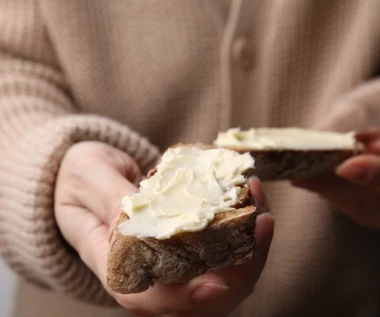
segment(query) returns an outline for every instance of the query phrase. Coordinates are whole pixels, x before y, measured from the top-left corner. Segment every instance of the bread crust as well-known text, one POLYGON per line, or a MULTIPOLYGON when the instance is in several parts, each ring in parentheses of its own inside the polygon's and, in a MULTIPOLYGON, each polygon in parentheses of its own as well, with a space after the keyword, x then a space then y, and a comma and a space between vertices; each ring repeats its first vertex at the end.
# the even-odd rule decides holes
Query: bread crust
POLYGON ((289 149, 283 150, 278 149, 262 150, 251 150, 242 148, 226 147, 222 147, 229 149, 234 150, 240 153, 244 153, 249 152, 255 161, 255 169, 249 174, 258 176, 263 181, 271 181, 288 179, 293 180, 320 178, 330 178, 335 177, 335 168, 345 160, 353 156, 363 153, 363 148, 360 146, 351 149, 333 150, 293 150, 289 149))
MULTIPOLYGON (((251 194, 247 187, 241 189, 239 200, 234 206, 235 210, 216 214, 214 219, 204 230, 195 232, 184 232, 173 236, 167 239, 141 238, 121 234, 118 229, 118 225, 129 219, 126 213, 122 212, 113 233, 109 250, 107 269, 107 283, 109 288, 116 292, 125 294, 143 292, 156 282, 165 283, 179 283, 184 282, 196 276, 225 267, 245 262, 253 257, 255 244, 254 234, 256 215, 256 208, 251 205, 251 194)), ((153 168, 148 177, 152 176, 157 171, 153 168)))
MULTIPOLYGON (((253 173, 259 177, 262 181, 291 179, 293 180, 319 178, 329 178, 334 177, 335 173, 334 172, 336 167, 345 160, 360 153, 360 150, 352 149, 354 150, 295 150, 261 151, 250 151, 250 153, 255 160, 255 169, 253 173)), ((243 153, 245 151, 239 151, 243 153)))

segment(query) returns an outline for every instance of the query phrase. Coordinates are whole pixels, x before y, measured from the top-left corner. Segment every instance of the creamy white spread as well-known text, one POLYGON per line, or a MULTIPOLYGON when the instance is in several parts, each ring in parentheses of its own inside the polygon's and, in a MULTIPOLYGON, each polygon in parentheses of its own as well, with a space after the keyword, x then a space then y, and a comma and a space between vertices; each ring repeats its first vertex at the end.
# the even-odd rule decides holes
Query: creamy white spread
POLYGON ((297 150, 329 150, 350 149, 355 148, 358 144, 354 136, 354 132, 344 133, 311 130, 296 128, 261 128, 245 130, 243 131, 237 127, 224 132, 219 133, 217 138, 214 143, 217 146, 229 148, 241 148, 249 150, 284 150, 288 149, 297 150))
POLYGON ((241 188, 246 186, 246 178, 243 174, 254 167, 254 159, 247 153, 242 155, 234 151, 223 149, 210 149, 204 150, 192 147, 178 147, 168 149, 162 157, 155 174, 149 178, 141 182, 139 191, 131 196, 124 197, 122 204, 122 210, 131 218, 118 226, 121 234, 141 237, 153 237, 159 239, 165 239, 179 232, 190 232, 203 230, 213 219, 215 214, 235 210, 231 206, 238 202, 241 188))

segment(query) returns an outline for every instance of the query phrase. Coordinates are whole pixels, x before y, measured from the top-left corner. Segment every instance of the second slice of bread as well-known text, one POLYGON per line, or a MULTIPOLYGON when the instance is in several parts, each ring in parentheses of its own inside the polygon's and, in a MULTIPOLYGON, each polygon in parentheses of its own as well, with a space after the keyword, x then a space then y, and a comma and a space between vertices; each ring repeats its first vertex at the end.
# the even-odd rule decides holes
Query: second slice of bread
MULTIPOLYGON (((355 149, 348 150, 248 150, 255 159, 255 170, 254 174, 258 176, 262 181, 290 179, 294 180, 301 179, 326 178, 334 177, 334 171, 337 166, 345 160, 359 153, 359 151, 355 149)), ((243 153, 247 152, 247 150, 239 149, 238 152, 243 153)))
POLYGON ((337 166, 348 158, 363 152, 363 147, 361 143, 356 141, 352 133, 341 133, 292 128, 259 128, 242 131, 239 129, 231 129, 225 132, 220 133, 214 143, 220 147, 234 150, 240 153, 249 152, 255 160, 255 167, 254 174, 264 181, 272 180, 325 178, 334 177, 334 171, 337 166), (249 144, 249 138, 252 138, 253 143, 249 144))

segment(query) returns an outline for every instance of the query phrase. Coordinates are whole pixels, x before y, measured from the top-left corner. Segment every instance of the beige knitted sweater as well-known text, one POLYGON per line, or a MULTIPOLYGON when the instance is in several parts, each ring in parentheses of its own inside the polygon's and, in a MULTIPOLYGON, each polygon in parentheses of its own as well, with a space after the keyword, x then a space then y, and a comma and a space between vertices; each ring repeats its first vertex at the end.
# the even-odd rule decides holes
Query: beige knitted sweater
MULTIPOLYGON (((54 184, 62 156, 72 144, 85 140, 96 140, 108 143, 131 154, 145 172, 162 150, 176 142, 212 141, 218 131, 234 126, 292 126, 311 127, 335 115, 341 118, 330 129, 345 130, 380 126, 380 81, 374 79, 380 63, 380 2, 376 0, 277 0, 260 1, 256 0, 156 0, 44 0, 0 0, 0 252, 11 268, 28 281, 77 299, 103 305, 113 303, 94 275, 66 245, 61 237, 53 216, 54 184)), ((287 183, 267 184, 266 189, 277 220, 274 238, 267 265, 253 293, 232 316, 372 316, 376 310, 380 296, 379 233, 358 227, 337 213, 329 211, 328 205, 315 195, 293 188, 287 183)), ((98 310, 86 305, 92 316, 123 316, 122 310, 98 310)), ((74 303, 66 314, 80 316, 74 303)), ((34 301, 40 310, 50 303, 34 301)), ((66 305, 64 296, 56 305, 66 305)), ((31 308, 26 315, 34 316, 31 308)))

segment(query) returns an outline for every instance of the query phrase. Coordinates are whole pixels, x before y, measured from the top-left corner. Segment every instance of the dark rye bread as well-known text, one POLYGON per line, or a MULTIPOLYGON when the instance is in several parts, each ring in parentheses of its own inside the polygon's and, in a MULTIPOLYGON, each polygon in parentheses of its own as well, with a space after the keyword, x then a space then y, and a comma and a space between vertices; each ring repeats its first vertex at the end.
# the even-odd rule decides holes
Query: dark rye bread
MULTIPOLYGON (((110 245, 107 268, 107 283, 109 288, 116 292, 125 294, 143 292, 156 282, 165 283, 180 283, 207 272, 232 265, 242 263, 252 258, 255 246, 254 233, 256 214, 256 208, 250 205, 251 200, 249 188, 243 188, 238 202, 233 206, 236 210, 217 214, 214 219, 204 230, 196 232, 184 232, 165 239, 160 240, 153 238, 138 238, 134 236, 127 236, 120 233, 117 226, 128 219, 127 213, 122 212, 113 233, 110 245)), ((154 175, 154 171, 148 175, 154 175)))
POLYGON ((318 178, 327 178, 334 177, 334 171, 337 166, 345 160, 355 155, 362 153, 360 148, 344 150, 256 150, 234 149, 241 153, 249 152, 255 160, 255 169, 252 173, 257 176, 263 181, 291 179, 294 180, 318 178))
POLYGON ((252 173, 256 175, 263 181, 291 179, 294 180, 318 178, 326 178, 335 177, 335 170, 338 165, 350 157, 363 153, 364 148, 363 144, 355 140, 355 136, 352 132, 346 133, 341 133, 330 131, 324 131, 287 127, 282 128, 252 128, 248 130, 240 130, 240 128, 231 129, 225 132, 219 133, 217 138, 213 143, 219 147, 234 150, 240 153, 244 153, 249 152, 255 161, 255 169, 252 173))
POLYGON ((249 152, 255 161, 255 169, 252 173, 264 181, 281 180, 287 179, 296 180, 305 179, 328 178, 335 177, 335 170, 338 165, 350 157, 364 152, 364 146, 360 142, 356 141, 353 132, 341 133, 330 131, 322 131, 287 127, 282 128, 252 128, 248 130, 240 130, 240 128, 231 129, 225 132, 219 133, 217 138, 213 143, 219 147, 234 150, 240 153, 244 153, 249 152))

